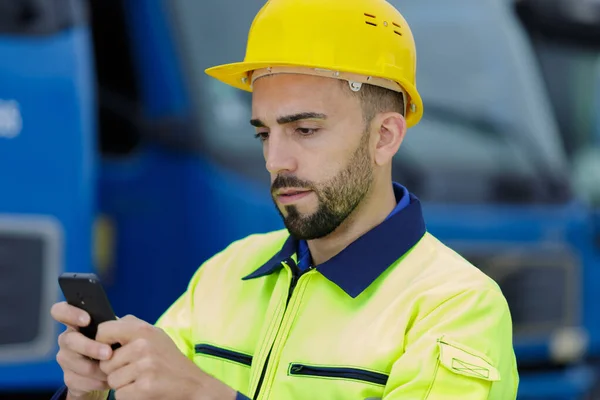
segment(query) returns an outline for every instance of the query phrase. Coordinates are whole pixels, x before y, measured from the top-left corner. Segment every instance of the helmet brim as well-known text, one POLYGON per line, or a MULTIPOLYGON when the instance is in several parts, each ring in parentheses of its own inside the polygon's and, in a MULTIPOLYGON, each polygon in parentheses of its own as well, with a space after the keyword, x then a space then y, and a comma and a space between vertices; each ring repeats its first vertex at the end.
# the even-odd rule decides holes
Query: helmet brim
MULTIPOLYGON (((274 61, 268 62, 239 62, 220 65, 209 68, 205 70, 206 74, 228 85, 248 92, 252 92, 252 86, 249 74, 253 71, 265 68, 277 66, 297 66, 284 62, 274 61)), ((407 114, 405 117, 408 129, 418 123, 422 117, 423 113, 423 103, 421 98, 415 87, 405 80, 392 79, 401 85, 408 95, 409 106, 407 108, 407 114)), ((300 67, 313 68, 319 68, 331 70, 338 70, 338 69, 319 65, 303 65, 300 67)), ((351 70, 353 71, 345 71, 369 76, 369 72, 351 70)), ((380 77, 390 79, 389 77, 384 76, 380 77)), ((339 69, 340 71, 344 71, 344 69, 339 69)), ((387 66, 393 68, 393 66, 387 66)))

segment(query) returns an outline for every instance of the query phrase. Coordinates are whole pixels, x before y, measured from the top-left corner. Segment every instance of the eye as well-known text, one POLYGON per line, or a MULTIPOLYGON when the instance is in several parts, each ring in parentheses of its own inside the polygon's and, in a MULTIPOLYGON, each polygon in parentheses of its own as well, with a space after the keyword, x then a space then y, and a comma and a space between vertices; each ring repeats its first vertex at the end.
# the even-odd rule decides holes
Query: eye
POLYGON ((269 133, 267 132, 258 132, 253 136, 257 139, 258 139, 263 142, 268 139, 269 135, 269 133))
POLYGON ((304 136, 310 136, 316 133, 319 129, 309 128, 296 128, 296 131, 299 135, 304 136))

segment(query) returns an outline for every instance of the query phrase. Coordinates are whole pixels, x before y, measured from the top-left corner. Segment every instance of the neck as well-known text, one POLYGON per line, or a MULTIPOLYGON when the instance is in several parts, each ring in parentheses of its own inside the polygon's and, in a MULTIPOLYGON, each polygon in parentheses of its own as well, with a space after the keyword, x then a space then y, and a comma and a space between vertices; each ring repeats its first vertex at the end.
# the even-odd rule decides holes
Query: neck
POLYGON ((323 238, 308 241, 308 244, 314 265, 318 265, 327 261, 339 253, 345 248, 360 237, 384 221, 396 206, 396 200, 391 182, 389 180, 382 184, 375 183, 363 201, 353 212, 334 232, 323 238))

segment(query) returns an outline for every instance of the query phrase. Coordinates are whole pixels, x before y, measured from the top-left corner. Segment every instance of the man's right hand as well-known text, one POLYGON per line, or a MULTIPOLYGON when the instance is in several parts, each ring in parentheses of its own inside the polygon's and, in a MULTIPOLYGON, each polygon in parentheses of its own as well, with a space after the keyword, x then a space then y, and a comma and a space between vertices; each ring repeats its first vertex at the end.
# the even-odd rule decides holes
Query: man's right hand
POLYGON ((90 322, 90 317, 88 313, 65 302, 61 302, 53 305, 51 312, 53 318, 67 327, 66 331, 61 334, 58 339, 59 349, 56 358, 64 374, 64 382, 68 389, 68 400, 104 400, 108 398, 109 388, 106 375, 100 369, 98 360, 109 360, 112 356, 112 350, 110 346, 90 339, 86 337, 78 331, 79 327, 86 327, 90 322))

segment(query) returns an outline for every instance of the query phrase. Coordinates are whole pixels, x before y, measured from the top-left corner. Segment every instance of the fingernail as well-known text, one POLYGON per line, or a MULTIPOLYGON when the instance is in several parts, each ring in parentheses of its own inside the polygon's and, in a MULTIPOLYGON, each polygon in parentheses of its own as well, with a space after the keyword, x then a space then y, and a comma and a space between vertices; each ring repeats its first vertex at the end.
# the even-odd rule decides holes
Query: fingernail
POLYGON ((106 347, 102 347, 99 353, 100 353, 101 360, 102 359, 108 359, 108 358, 110 355, 110 349, 106 347))
POLYGON ((85 324, 89 323, 88 316, 84 314, 79 317, 79 319, 80 323, 85 324))

